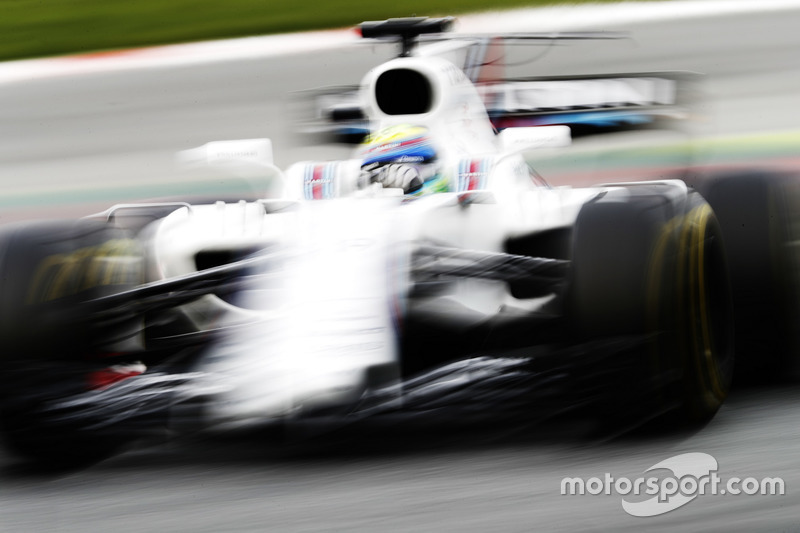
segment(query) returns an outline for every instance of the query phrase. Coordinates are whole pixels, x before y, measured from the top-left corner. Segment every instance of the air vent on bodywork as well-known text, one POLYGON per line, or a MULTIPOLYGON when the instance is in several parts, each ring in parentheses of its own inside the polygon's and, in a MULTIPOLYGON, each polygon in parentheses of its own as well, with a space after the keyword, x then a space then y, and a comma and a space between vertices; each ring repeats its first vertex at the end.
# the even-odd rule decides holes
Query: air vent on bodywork
POLYGON ((378 78, 375 85, 375 93, 377 105, 382 112, 389 115, 423 114, 431 110, 433 103, 433 90, 430 82, 422 73, 409 69, 393 69, 382 73, 378 78))
MULTIPOLYGON (((558 227, 539 232, 516 236, 507 240, 505 244, 505 251, 510 254, 532 257, 539 257, 560 260, 570 260, 572 256, 573 227, 558 227)), ((535 281, 520 280, 509 284, 509 289, 513 297, 520 299, 542 297, 554 289, 554 285, 545 286, 545 291, 542 290, 542 284, 535 281)))
MULTIPOLYGON (((221 250, 201 250, 195 256, 195 264, 198 271, 230 264, 247 258, 264 249, 256 246, 237 249, 221 250)), ((233 284, 217 287, 212 293, 224 301, 237 307, 256 308, 256 307, 245 304, 240 296, 241 291, 246 289, 242 284, 233 283, 233 284)))

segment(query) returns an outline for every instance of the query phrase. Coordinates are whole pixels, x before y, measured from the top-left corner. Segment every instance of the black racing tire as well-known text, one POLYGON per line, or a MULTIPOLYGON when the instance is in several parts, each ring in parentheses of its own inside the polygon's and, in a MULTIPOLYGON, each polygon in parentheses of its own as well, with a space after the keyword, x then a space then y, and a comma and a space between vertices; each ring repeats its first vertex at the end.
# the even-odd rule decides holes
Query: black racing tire
POLYGON ((2 360, 7 361, 11 357, 40 357, 52 359, 73 359, 85 353, 90 335, 91 324, 74 324, 75 305, 84 301, 116 292, 140 283, 142 274, 141 255, 136 242, 125 232, 98 221, 90 220, 68 220, 64 221, 39 221, 5 226, 0 233, 0 342, 2 360))
POLYGON ((730 269, 736 329, 737 363, 736 382, 741 384, 797 380, 800 375, 800 243, 800 177, 787 173, 748 170, 696 176, 686 179, 687 183, 707 200, 717 215, 726 246, 730 269))
POLYGON ((44 464, 56 466, 82 463, 107 456, 122 444, 120 431, 111 435, 100 435, 87 429, 93 421, 74 422, 54 419, 43 412, 42 405, 86 392, 88 371, 98 364, 86 360, 98 334, 92 324, 73 320, 80 312, 80 302, 128 288, 141 282, 141 256, 136 243, 124 232, 99 221, 87 220, 29 222, 0 228, 0 356, 0 429, 5 446, 14 454, 44 464))
POLYGON ((609 192, 584 206, 577 219, 573 239, 572 277, 568 297, 568 312, 574 337, 584 342, 612 338, 624 339, 626 365, 605 384, 607 394, 616 401, 604 414, 610 417, 643 417, 677 410, 682 421, 692 423, 704 422, 713 416, 726 398, 732 380, 734 355, 732 307, 724 246, 720 230, 712 209, 699 195, 666 185, 639 185, 609 192))

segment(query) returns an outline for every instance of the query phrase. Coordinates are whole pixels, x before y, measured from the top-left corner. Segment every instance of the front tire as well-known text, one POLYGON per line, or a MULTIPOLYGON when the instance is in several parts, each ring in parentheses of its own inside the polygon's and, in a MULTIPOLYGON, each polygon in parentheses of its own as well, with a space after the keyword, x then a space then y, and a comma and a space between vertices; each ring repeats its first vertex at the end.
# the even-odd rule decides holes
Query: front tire
POLYGON ((49 466, 64 466, 81 464, 106 457, 119 447, 128 437, 122 427, 114 427, 108 432, 93 431, 90 427, 104 418, 101 408, 92 419, 53 415, 46 406, 87 393, 89 386, 87 377, 91 371, 109 363, 92 360, 92 355, 103 348, 103 338, 114 333, 107 328, 100 329, 87 320, 81 320, 83 302, 133 286, 141 282, 141 257, 136 243, 124 232, 98 221, 75 220, 71 221, 48 221, 7 226, 0 231, 0 345, 0 428, 5 445, 15 455, 49 466))
POLYGON ((573 274, 568 299, 568 307, 575 337, 585 342, 595 339, 617 337, 626 340, 625 361, 620 372, 606 384, 608 395, 616 400, 604 415, 613 417, 628 416, 643 417, 677 408, 687 422, 702 422, 712 417, 727 396, 733 372, 733 326, 726 260, 719 226, 708 204, 698 194, 681 192, 674 184, 632 186, 626 189, 611 190, 583 207, 576 222, 573 241, 573 274))

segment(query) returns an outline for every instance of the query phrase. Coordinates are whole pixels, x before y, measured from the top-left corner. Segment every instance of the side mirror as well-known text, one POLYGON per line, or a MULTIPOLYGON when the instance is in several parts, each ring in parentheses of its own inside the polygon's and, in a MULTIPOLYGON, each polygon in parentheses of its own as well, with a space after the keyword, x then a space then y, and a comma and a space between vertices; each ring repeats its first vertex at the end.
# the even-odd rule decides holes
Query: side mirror
POLYGON ((180 151, 175 156, 176 166, 193 177, 194 181, 201 180, 208 183, 214 183, 216 188, 223 186, 231 193, 242 190, 249 191, 247 197, 268 198, 281 197, 284 193, 285 179, 281 170, 274 165, 271 139, 265 138, 259 139, 227 140, 209 142, 199 147, 180 151))
POLYGON ((177 162, 182 165, 190 166, 199 165, 210 165, 234 163, 250 163, 266 165, 273 165, 273 155, 271 139, 265 138, 259 139, 228 140, 208 142, 200 147, 181 151, 177 153, 177 162))

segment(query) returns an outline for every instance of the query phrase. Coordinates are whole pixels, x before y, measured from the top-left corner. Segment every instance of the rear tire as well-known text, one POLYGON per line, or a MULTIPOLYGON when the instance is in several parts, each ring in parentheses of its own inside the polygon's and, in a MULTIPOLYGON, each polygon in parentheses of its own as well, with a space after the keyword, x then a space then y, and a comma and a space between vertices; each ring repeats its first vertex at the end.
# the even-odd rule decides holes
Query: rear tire
POLYGON ((698 177, 686 181, 707 200, 717 215, 725 241, 730 269, 736 328, 737 362, 736 381, 745 383, 796 380, 800 375, 800 245, 800 181, 796 176, 771 172, 742 171, 698 177))

